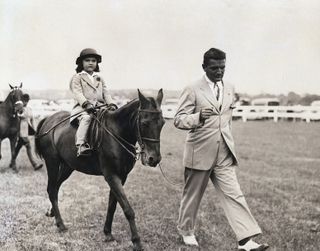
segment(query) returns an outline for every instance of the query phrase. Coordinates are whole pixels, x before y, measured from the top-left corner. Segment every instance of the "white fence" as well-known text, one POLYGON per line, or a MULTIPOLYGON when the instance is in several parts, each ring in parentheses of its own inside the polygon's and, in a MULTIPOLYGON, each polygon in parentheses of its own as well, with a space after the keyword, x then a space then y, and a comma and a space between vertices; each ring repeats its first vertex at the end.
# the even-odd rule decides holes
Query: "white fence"
POLYGON ((244 122, 248 120, 269 119, 273 119, 276 123, 280 119, 304 120, 307 122, 313 121, 320 120, 320 106, 237 106, 233 112, 233 117, 237 118, 241 118, 244 122))
MULTIPOLYGON (((320 121, 320 106, 264 106, 252 105, 250 106, 237 106, 233 111, 233 117, 236 118, 242 119, 244 122, 250 120, 268 119, 272 119, 276 122, 281 119, 294 120, 302 120, 307 122, 316 121, 320 121)), ((45 100, 30 100, 29 104, 33 111, 34 116, 39 119, 52 114, 58 111, 63 110, 71 111, 74 104, 74 100, 61 100, 56 103, 45 100)), ((166 118, 172 119, 176 113, 177 105, 176 103, 166 103, 162 105, 163 116, 166 118)), ((120 103, 117 105, 121 106, 120 103)))

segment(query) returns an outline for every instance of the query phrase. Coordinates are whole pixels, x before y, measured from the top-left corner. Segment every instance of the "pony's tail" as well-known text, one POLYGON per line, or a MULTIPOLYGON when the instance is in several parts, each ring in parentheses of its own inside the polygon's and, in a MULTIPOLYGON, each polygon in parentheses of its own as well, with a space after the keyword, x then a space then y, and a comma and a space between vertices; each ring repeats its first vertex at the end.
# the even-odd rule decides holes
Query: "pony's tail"
POLYGON ((43 156, 43 155, 41 151, 40 143, 41 137, 39 137, 40 131, 43 124, 46 119, 47 118, 44 118, 38 123, 35 135, 35 151, 38 157, 39 156, 41 159, 43 156))

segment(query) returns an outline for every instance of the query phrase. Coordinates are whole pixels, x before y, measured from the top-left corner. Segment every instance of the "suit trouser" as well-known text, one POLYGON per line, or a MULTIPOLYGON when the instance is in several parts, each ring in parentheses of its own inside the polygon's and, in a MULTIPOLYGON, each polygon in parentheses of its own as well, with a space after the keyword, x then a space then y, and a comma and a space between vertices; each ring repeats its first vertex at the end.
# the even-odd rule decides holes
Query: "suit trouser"
POLYGON ((83 114, 78 117, 79 122, 79 126, 76 133, 76 145, 80 145, 85 143, 86 141, 87 143, 87 133, 90 125, 91 119, 90 115, 86 112, 83 113, 83 114))
POLYGON ((209 170, 200 170, 185 168, 185 184, 179 211, 178 228, 181 235, 189 235, 194 234, 195 222, 198 209, 206 187, 210 178, 217 192, 220 201, 228 221, 235 234, 238 241, 261 233, 261 230, 251 213, 241 190, 236 176, 235 167, 233 164, 233 157, 229 149, 224 140, 220 142, 217 160, 216 164, 209 170))
POLYGON ((14 156, 13 159, 15 160, 17 157, 22 146, 24 145, 26 148, 26 150, 29 160, 33 167, 36 167, 37 164, 32 152, 32 151, 29 138, 27 137, 19 137, 18 140, 15 150, 14 156))

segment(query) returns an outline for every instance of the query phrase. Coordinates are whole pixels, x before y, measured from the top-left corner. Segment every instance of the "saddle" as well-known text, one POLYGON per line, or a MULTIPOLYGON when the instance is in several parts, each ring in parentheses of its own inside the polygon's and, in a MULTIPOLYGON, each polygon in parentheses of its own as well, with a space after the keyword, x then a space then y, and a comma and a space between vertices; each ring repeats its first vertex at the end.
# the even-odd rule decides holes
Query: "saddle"
MULTIPOLYGON (((102 141, 102 129, 98 121, 102 122, 103 120, 104 122, 104 118, 108 112, 107 108, 102 108, 97 111, 96 115, 92 115, 91 117, 91 121, 88 129, 87 136, 87 142, 90 146, 93 151, 96 151, 99 147, 102 141)), ((78 129, 79 125, 79 119, 75 119, 70 123, 73 128, 78 129)))

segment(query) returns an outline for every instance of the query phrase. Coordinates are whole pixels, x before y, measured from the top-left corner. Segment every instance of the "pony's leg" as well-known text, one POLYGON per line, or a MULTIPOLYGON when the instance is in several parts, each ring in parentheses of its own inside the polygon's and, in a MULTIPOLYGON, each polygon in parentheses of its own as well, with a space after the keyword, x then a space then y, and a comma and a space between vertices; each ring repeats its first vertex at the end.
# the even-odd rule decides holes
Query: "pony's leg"
MULTIPOLYGON (((67 229, 64 224, 58 207, 58 188, 59 170, 60 160, 53 159, 49 158, 51 159, 46 159, 46 163, 48 175, 48 183, 47 190, 51 204, 52 204, 51 214, 55 215, 56 224, 60 232, 66 231, 67 229)), ((61 169, 63 168, 62 166, 61 169)))
POLYGON ((143 250, 141 243, 141 241, 137 231, 135 220, 135 215, 134 211, 130 205, 124 191, 123 186, 121 180, 118 176, 110 174, 109 175, 105 174, 105 179, 108 183, 112 192, 119 203, 124 212, 125 215, 130 225, 131 233, 131 238, 133 245, 133 250, 135 251, 139 251, 143 250))
MULTIPOLYGON (((64 164, 61 164, 61 166, 58 177, 57 186, 57 201, 58 199, 58 195, 61 184, 67 179, 69 178, 73 171, 74 170, 64 164)), ((54 208, 52 207, 46 214, 46 216, 50 217, 54 217, 55 216, 54 212, 54 208)))
POLYGON ((1 150, 1 146, 2 140, 0 140, 0 160, 2 157, 1 150))
MULTIPOLYGON (((115 240, 112 234, 112 227, 113 219, 117 204, 117 202, 116 198, 113 193, 111 189, 110 191, 109 196, 108 208, 107 215, 104 228, 104 232, 106 236, 106 241, 113 241, 115 240)), ((122 184, 123 186, 126 180, 126 179, 125 177, 122 181, 122 184)))
POLYGON ((115 240, 112 234, 112 225, 113 219, 117 204, 117 202, 116 198, 111 190, 110 189, 109 198, 107 215, 104 228, 104 232, 106 236, 106 241, 113 241, 115 240))

